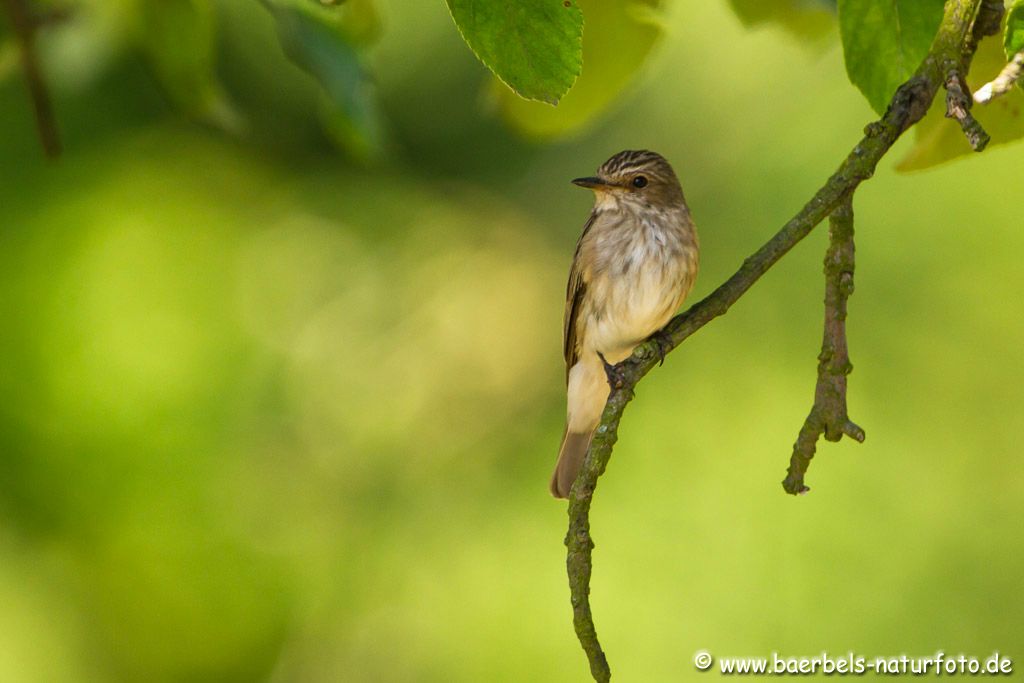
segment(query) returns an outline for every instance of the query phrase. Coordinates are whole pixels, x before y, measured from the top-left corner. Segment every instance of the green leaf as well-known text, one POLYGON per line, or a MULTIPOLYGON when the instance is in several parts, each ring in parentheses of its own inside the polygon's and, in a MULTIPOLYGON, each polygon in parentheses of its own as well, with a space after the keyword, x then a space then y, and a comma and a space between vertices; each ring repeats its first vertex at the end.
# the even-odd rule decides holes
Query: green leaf
POLYGON ((802 38, 816 38, 833 32, 836 12, 835 0, 729 0, 733 10, 745 27, 753 28, 765 25, 777 24, 795 36, 802 38))
POLYGON ((661 0, 578 0, 587 20, 582 49, 584 67, 575 85, 555 108, 520 98, 503 87, 496 88, 499 113, 509 125, 526 134, 539 137, 550 137, 567 134, 587 124, 608 107, 632 80, 664 32, 659 12, 661 0))
POLYGON ((284 51, 291 61, 314 77, 321 85, 326 96, 322 117, 327 131, 349 153, 364 160, 377 156, 382 150, 383 136, 374 88, 356 44, 366 38, 366 33, 352 26, 351 15, 305 0, 261 0, 277 21, 278 37, 284 51))
POLYGON ((898 86, 912 75, 926 55, 940 23, 944 4, 944 0, 838 0, 840 33, 843 45, 847 73, 852 83, 860 89, 876 112, 883 113, 898 86))
POLYGON ((1007 11, 1006 24, 1004 34, 1004 46, 1007 59, 1011 58, 1018 52, 1024 49, 1024 0, 1014 0, 1007 11))
POLYGON ((570 90, 581 71, 581 45, 583 30, 583 15, 575 0, 447 0, 450 12, 464 39, 480 60, 502 81, 524 98, 555 104, 570 90))
MULTIPOLYGON (((967 142, 957 121, 945 117, 945 100, 940 91, 926 117, 915 128, 915 142, 908 154, 897 165, 897 170, 904 172, 925 169, 957 158, 975 153, 967 142)), ((977 104, 972 107, 972 113, 992 137, 987 148, 1024 138, 1024 91, 1014 87, 1010 92, 983 105, 977 104)), ((1005 65, 1005 57, 998 40, 982 40, 973 62, 967 80, 972 92, 995 76, 1005 65)))
POLYGON ((138 23, 135 38, 136 45, 144 54, 154 74, 172 104, 189 115, 209 122, 228 130, 237 131, 242 125, 215 76, 215 48, 216 30, 213 8, 208 0, 143 0, 138 6, 138 23))

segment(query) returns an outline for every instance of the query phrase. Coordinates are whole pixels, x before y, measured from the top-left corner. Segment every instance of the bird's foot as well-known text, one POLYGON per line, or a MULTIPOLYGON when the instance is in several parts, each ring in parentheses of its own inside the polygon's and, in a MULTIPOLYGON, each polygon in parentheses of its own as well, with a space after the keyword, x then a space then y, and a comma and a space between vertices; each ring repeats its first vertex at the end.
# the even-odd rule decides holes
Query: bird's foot
POLYGON ((608 383, 612 389, 617 389, 623 387, 626 381, 624 370, 620 365, 613 365, 609 363, 601 352, 596 352, 602 362, 608 383))
POLYGON ((659 366, 663 365, 666 355, 674 346, 669 334, 663 329, 657 331, 649 337, 649 340, 654 342, 656 346, 659 359, 659 366))

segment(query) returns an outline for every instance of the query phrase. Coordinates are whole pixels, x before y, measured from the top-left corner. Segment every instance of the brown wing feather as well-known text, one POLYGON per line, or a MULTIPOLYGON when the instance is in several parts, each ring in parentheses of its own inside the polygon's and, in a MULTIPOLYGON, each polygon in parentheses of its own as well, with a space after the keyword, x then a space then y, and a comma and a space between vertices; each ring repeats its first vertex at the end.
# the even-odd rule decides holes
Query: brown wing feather
POLYGON ((568 372, 578 359, 579 353, 577 342, 578 320, 586 290, 582 269, 580 263, 580 254, 582 242, 596 219, 596 211, 592 211, 585 225, 578 241, 567 285, 563 333, 563 351, 566 364, 566 379, 568 383, 568 372))

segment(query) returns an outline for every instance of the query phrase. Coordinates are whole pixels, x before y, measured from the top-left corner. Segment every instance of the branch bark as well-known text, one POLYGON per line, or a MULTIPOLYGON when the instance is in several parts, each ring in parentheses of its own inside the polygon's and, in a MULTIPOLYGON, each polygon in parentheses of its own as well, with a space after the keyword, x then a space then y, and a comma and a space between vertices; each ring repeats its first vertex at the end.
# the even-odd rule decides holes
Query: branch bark
POLYGON ((969 89, 962 75, 958 71, 954 70, 948 74, 946 81, 947 96, 946 101, 947 108, 946 117, 956 119, 960 125, 968 142, 974 151, 981 152, 990 141, 990 137, 970 111, 973 100, 969 93, 969 89))
POLYGON ((824 261, 825 287, 825 316, 822 349, 819 355, 818 372, 813 406, 800 431, 794 446, 787 475, 783 482, 784 489, 791 494, 805 494, 809 489, 804 483, 804 476, 816 449, 818 440, 823 434, 828 441, 839 441, 844 435, 863 443, 865 436, 864 430, 849 420, 847 409, 847 375, 853 370, 849 360, 846 336, 847 299, 853 293, 855 256, 852 198, 848 196, 830 216, 830 241, 824 261))
POLYGON ((631 357, 616 366, 623 384, 613 386, 587 455, 570 492, 568 510, 567 565, 576 633, 589 661, 594 681, 609 682, 611 674, 607 659, 597 637, 589 600, 593 542, 590 532, 589 513, 597 481, 606 468, 616 441, 623 410, 633 397, 636 384, 669 352, 713 319, 724 314, 747 290, 796 244, 843 203, 849 202, 860 183, 872 176, 877 165, 901 134, 922 118, 951 73, 967 73, 979 39, 998 31, 1003 9, 1001 0, 946 0, 943 18, 930 50, 914 75, 897 89, 883 118, 866 126, 863 136, 829 179, 791 220, 742 264, 738 271, 704 299, 671 320, 659 334, 659 341, 649 340, 637 347, 631 357))
POLYGON ((1024 73, 1024 50, 1016 53, 995 79, 978 89, 974 94, 974 99, 976 103, 984 104, 1011 91, 1024 73))

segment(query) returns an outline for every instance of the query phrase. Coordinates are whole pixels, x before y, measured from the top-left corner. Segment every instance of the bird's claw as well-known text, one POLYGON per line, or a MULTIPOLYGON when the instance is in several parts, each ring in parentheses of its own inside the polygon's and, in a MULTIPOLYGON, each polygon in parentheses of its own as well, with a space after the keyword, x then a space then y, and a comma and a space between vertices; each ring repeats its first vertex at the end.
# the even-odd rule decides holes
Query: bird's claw
POLYGON ((664 330, 660 330, 652 334, 649 339, 655 343, 659 359, 659 366, 663 365, 667 353, 672 350, 673 344, 669 335, 664 330))
POLYGON ((613 365, 609 363, 601 352, 596 352, 601 361, 602 361, 607 380, 611 388, 615 389, 620 388, 625 385, 625 378, 623 369, 618 365, 613 365))

